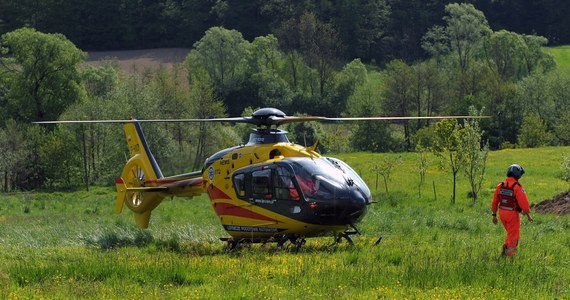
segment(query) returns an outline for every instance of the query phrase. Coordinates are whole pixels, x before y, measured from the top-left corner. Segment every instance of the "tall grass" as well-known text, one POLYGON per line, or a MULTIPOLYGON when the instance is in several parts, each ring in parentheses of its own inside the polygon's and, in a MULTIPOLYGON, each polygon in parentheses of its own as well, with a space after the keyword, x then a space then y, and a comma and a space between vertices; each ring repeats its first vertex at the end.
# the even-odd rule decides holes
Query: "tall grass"
POLYGON ((502 227, 491 224, 489 204, 492 191, 511 163, 521 163, 527 171, 521 181, 533 203, 567 190, 568 184, 560 179, 558 166, 563 152, 568 152, 569 148, 499 150, 490 153, 487 178, 480 199, 474 203, 468 195, 469 187, 466 178, 459 179, 457 204, 451 205, 451 179, 433 158, 427 173, 427 184, 422 187, 422 198, 418 196, 417 158, 413 153, 401 155, 403 163, 392 175, 388 195, 382 185, 375 187, 375 175, 368 163, 372 161, 401 154, 354 153, 338 155, 361 173, 370 186, 377 201, 359 226, 362 235, 355 238, 355 246, 351 247, 345 243, 334 245, 332 237, 312 239, 296 254, 291 245, 280 252, 275 245, 250 245, 228 253, 218 238, 226 236, 205 197, 167 200, 153 213, 150 230, 136 229, 131 213, 114 214, 114 190, 107 188, 96 188, 91 192, 55 193, 47 194, 25 193, 0 196, 0 298, 97 298, 149 298, 232 299, 335 298, 487 299, 511 297, 518 299, 561 299, 570 298, 570 216, 536 215, 534 225, 523 221, 519 255, 514 259, 504 259, 498 254, 505 235, 502 227), (437 199, 432 191, 435 182, 437 199), (373 246, 381 236, 381 243, 373 246))

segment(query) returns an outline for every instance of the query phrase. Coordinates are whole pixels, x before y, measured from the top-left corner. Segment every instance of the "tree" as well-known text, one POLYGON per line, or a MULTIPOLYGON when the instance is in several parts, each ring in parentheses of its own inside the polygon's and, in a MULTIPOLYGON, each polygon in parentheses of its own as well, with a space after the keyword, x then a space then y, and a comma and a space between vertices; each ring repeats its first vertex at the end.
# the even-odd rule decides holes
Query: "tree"
POLYGON ((2 159, 0 159, 0 173, 1 177, 0 184, 3 186, 2 191, 7 192, 19 187, 17 179, 19 175, 23 170, 23 166, 25 159, 29 154, 31 150, 27 145, 27 142, 21 125, 19 125, 13 120, 7 120, 4 128, 0 127, 0 153, 2 153, 2 159))
MULTIPOLYGON (((461 150, 464 161, 465 174, 466 174, 469 180, 471 188, 471 196, 474 203, 476 202, 482 185, 485 174, 488 151, 488 143, 483 144, 482 140, 483 132, 480 128, 479 123, 479 119, 466 119, 462 130, 461 131, 461 150)), ((481 116, 483 112, 478 112, 474 107, 470 107, 470 116, 481 116)))
POLYGON ((570 183, 570 154, 566 153, 565 153, 563 154, 562 155, 562 161, 560 166, 561 176, 562 179, 570 183))
POLYGON ((283 63, 283 54, 279 51, 277 38, 272 35, 256 37, 251 44, 250 50, 247 56, 248 64, 247 77, 250 85, 256 87, 259 104, 265 106, 274 106, 287 107, 291 105, 293 94, 286 80, 281 76, 283 63))
POLYGON ((272 16, 264 13, 263 7, 267 5, 265 0, 242 1, 230 0, 210 1, 215 3, 210 11, 214 12, 217 15, 220 25, 228 28, 232 28, 245 34, 245 36, 249 41, 258 36, 269 34, 269 24, 272 20, 272 16))
POLYGON ((390 179, 393 169, 402 164, 402 160, 401 156, 398 156, 397 159, 389 158, 390 157, 385 157, 379 162, 375 164, 372 168, 376 173, 377 177, 378 175, 382 176, 384 182, 386 194, 389 194, 388 184, 390 181, 390 179))
POLYGON ((541 74, 533 74, 522 79, 521 81, 517 82, 516 88, 518 105, 522 107, 524 113, 529 113, 533 112, 538 114, 542 118, 549 121, 553 118, 558 118, 557 110, 561 108, 557 108, 552 95, 549 91, 549 86, 554 78, 541 74))
POLYGON ((555 71, 548 73, 545 82, 545 86, 539 88, 544 89, 545 97, 551 103, 553 103, 554 111, 555 113, 548 115, 540 115, 546 121, 548 126, 552 126, 551 124, 559 123, 560 121, 561 114, 570 110, 570 101, 568 101, 568 96, 570 92, 570 74, 564 70, 555 70, 555 71))
MULTIPOLYGON (((413 105, 412 102, 413 97, 412 92, 412 88, 413 71, 411 67, 401 60, 396 60, 389 63, 386 68, 386 79, 385 88, 383 92, 384 101, 383 106, 383 112, 389 115, 405 117, 406 116, 410 116, 413 105)), ((404 137, 405 149, 409 150, 411 145, 410 141, 411 133, 408 120, 403 120, 402 123, 404 130, 404 137)))
POLYGON ((87 93, 88 97, 102 97, 110 93, 118 87, 119 81, 119 75, 115 67, 110 64, 103 65, 105 66, 95 67, 90 65, 86 65, 83 69, 81 73, 82 81, 84 83, 87 93))
POLYGON ((344 44, 352 46, 347 48, 349 58, 360 58, 369 62, 372 58, 372 51, 377 47, 381 37, 383 36, 389 22, 390 8, 388 1, 384 0, 346 0, 339 1, 336 8, 338 16, 333 21, 344 44))
POLYGON ((559 120, 554 126, 554 133, 560 144, 565 146, 570 145, 570 111, 565 111, 562 115, 559 120))
POLYGON ((516 143, 516 137, 520 128, 524 112, 523 108, 517 98, 517 87, 514 83, 501 81, 495 73, 490 73, 482 82, 482 91, 480 95, 481 106, 487 107, 488 111, 488 115, 492 116, 489 120, 482 125, 482 127, 488 135, 489 144, 492 149, 496 149, 510 147, 516 143))
POLYGON ((229 30, 222 27, 212 27, 206 31, 205 35, 199 41, 194 44, 194 47, 187 57, 186 62, 191 78, 198 74, 200 68, 203 68, 209 76, 218 94, 223 97, 239 87, 243 80, 245 61, 246 55, 249 50, 249 43, 243 37, 241 33, 235 30, 229 30))
MULTIPOLYGON (((197 136, 193 139, 196 152, 193 164, 193 170, 197 170, 208 156, 219 150, 220 145, 236 144, 240 139, 235 133, 230 137, 227 131, 224 131, 220 124, 200 122, 198 131, 196 133, 197 136)), ((201 119, 225 117, 225 108, 222 101, 216 98, 212 83, 206 79, 192 82, 190 93, 191 113, 192 117, 201 119)))
POLYGON ((43 170, 42 175, 43 185, 50 189, 60 188, 64 187, 77 186, 81 184, 83 176, 81 176, 83 170, 81 162, 81 144, 75 138, 71 132, 62 126, 58 126, 54 131, 46 132, 38 152, 39 161, 43 170))
POLYGON ((449 50, 457 65, 459 71, 458 78, 459 82, 458 99, 462 99, 468 92, 468 82, 467 73, 471 66, 471 63, 477 53, 483 38, 491 33, 488 23, 483 13, 475 8, 472 4, 460 3, 453 3, 445 6, 445 12, 448 14, 442 18, 446 24, 443 28, 439 26, 433 26, 424 37, 423 47, 438 58, 449 50))
POLYGON ((421 45, 424 50, 439 63, 443 56, 447 55, 450 51, 450 44, 449 37, 446 32, 445 28, 439 25, 435 25, 422 37, 422 41, 421 45))
MULTIPOLYGON (((350 139, 353 149, 360 151, 368 151, 379 152, 389 150, 393 145, 392 138, 389 129, 389 124, 386 122, 370 121, 364 121, 350 125, 354 128, 350 139)), ((346 117, 377 116, 382 114, 382 109, 381 96, 378 92, 379 87, 372 81, 367 81, 361 85, 357 86, 354 93, 349 97, 347 107, 346 117)))
POLYGON ((522 37, 515 33, 504 30, 500 30, 489 35, 485 40, 483 48, 487 63, 491 70, 499 75, 502 80, 515 80, 519 78, 521 70, 526 70, 526 68, 523 64, 523 59, 522 54, 525 50, 526 46, 522 37))
POLYGON ((300 41, 299 32, 297 29, 298 25, 298 19, 292 18, 281 23, 280 27, 276 29, 276 35, 278 38, 280 49, 284 52, 287 65, 287 76, 285 77, 294 92, 299 92, 301 87, 300 79, 300 75, 302 67, 302 59, 298 50, 300 41))
MULTIPOLYGON (((42 188, 45 181, 46 161, 41 161, 41 153, 44 151, 46 138, 49 134, 46 129, 35 124, 18 123, 12 119, 5 121, 5 128, 0 128, 0 150, 2 154, 2 161, 0 164, 0 172, 2 172, 2 178, 4 190, 8 191, 19 190, 29 190, 42 188)), ((49 158, 52 162, 60 159, 59 154, 49 158)))
POLYGON ((535 35, 522 35, 526 48, 522 53, 524 65, 526 66, 526 75, 530 75, 536 72, 540 72, 544 73, 549 71, 555 68, 555 62, 553 56, 549 52, 544 51, 544 47, 548 44, 548 40, 544 37, 535 35))
POLYGON ((401 59, 409 63, 417 60, 421 58, 425 55, 421 50, 420 44, 422 35, 432 26, 439 23, 443 14, 445 4, 450 1, 400 0, 390 0, 390 18, 385 35, 382 39, 377 54, 376 60, 389 61, 395 59, 401 59))
POLYGON ((482 12, 476 9, 472 4, 459 3, 447 4, 444 11, 449 14, 442 19, 446 22, 446 28, 445 32, 449 38, 451 48, 458 60, 462 75, 468 69, 469 63, 476 51, 478 45, 484 36, 486 36, 491 33, 487 20, 482 12))
POLYGON ((322 22, 313 13, 306 13, 300 18, 299 29, 300 49, 304 59, 309 67, 316 70, 316 77, 318 84, 318 94, 321 99, 324 98, 333 77, 333 66, 338 63, 338 59, 342 50, 342 45, 337 32, 331 24, 322 22))
MULTIPOLYGON (((64 165, 60 164, 59 168, 64 169, 68 173, 51 174, 56 181, 65 181, 71 183, 70 179, 60 178, 56 175, 67 176, 73 168, 82 170, 87 185, 94 182, 106 184, 111 184, 120 170, 116 167, 124 162, 123 150, 125 145, 123 132, 117 126, 102 124, 86 124, 74 126, 66 126, 58 129, 46 142, 51 148, 45 151, 47 157, 50 152, 60 152, 66 150, 58 143, 66 143, 70 147, 76 147, 75 152, 69 154, 77 159, 70 160, 64 165)), ((128 99, 118 96, 125 91, 125 82, 120 82, 118 73, 110 64, 98 67, 86 67, 82 72, 83 81, 87 91, 88 97, 83 101, 71 104, 59 118, 66 120, 124 119, 131 116, 141 117, 130 110, 131 106, 128 99)))
MULTIPOLYGON (((186 70, 182 64, 174 64, 172 68, 160 67, 157 71, 150 83, 151 88, 156 91, 159 106, 163 114, 169 118, 180 119, 187 118, 191 118, 191 102, 189 99, 189 85, 186 70)), ((192 152, 193 149, 189 143, 189 138, 191 134, 193 127, 183 123, 175 122, 176 123, 165 124, 166 130, 173 138, 176 145, 175 151, 171 155, 168 160, 163 161, 161 167, 171 172, 178 174, 187 171, 188 167, 179 162, 190 161, 194 158, 192 152)))
MULTIPOLYGON (((289 139, 293 142, 304 146, 309 147, 322 140, 323 135, 323 131, 322 126, 319 122, 300 122, 298 123, 292 123, 287 126, 287 131, 289 134, 289 139)), ((317 149, 321 152, 325 152, 324 146, 319 142, 317 149)))
POLYGON ((530 35, 522 35, 512 32, 503 30, 492 33, 485 38, 484 47, 484 56, 489 65, 494 72, 498 73, 503 80, 518 80, 524 77, 535 74, 542 74, 554 68, 555 64, 552 55, 544 51, 543 48, 549 41, 545 38, 540 36, 530 35))
POLYGON ((456 204, 456 189, 457 175, 463 164, 463 153, 461 150, 461 128, 456 119, 446 119, 435 124, 435 139, 432 150, 434 154, 442 159, 451 172, 453 179, 453 190, 451 203, 456 204))
POLYGON ((525 116, 522 123, 521 130, 518 136, 518 146, 525 148, 532 148, 544 146, 549 144, 552 139, 552 134, 547 130, 546 123, 542 120, 538 114, 534 113, 530 113, 525 116))
POLYGON ((418 157, 418 169, 419 175, 418 192, 418 196, 421 200, 421 193, 423 184, 424 186, 427 169, 430 163, 430 161, 428 157, 428 152, 425 148, 420 146, 416 148, 416 152, 418 157))
POLYGON ((331 111, 329 114, 331 117, 336 116, 340 116, 341 113, 347 111, 347 103, 351 95, 353 95, 356 89, 364 84, 368 81, 366 66, 358 59, 356 59, 345 65, 341 72, 336 73, 333 90, 328 98, 329 100, 331 111))
MULTIPOLYGON (((85 49, 98 50, 105 50, 111 48, 122 48, 132 46, 137 39, 135 36, 143 33, 134 28, 137 16, 141 11, 133 1, 124 0, 120 1, 111 0, 91 1, 81 1, 73 0, 75 3, 75 9, 67 16, 58 16, 60 22, 69 20, 73 20, 69 29, 63 32, 67 35, 74 38, 73 41, 78 45, 85 49)), ((64 6, 70 7, 70 0, 66 0, 67 4, 64 6)))
MULTIPOLYGON (((290 37, 297 36, 295 43, 299 43, 298 37, 302 33, 298 29, 302 19, 309 14, 314 15, 319 21, 334 26, 342 45, 352 45, 343 50, 349 59, 359 58, 369 63, 379 51, 379 44, 390 20, 390 1, 385 0, 327 1, 293 1, 271 0, 263 2, 261 7, 262 15, 272 20, 271 26, 278 34, 280 42, 285 34, 290 37)), ((291 49, 300 50, 299 46, 291 49)), ((283 51, 289 53, 289 49, 283 51)))
POLYGON ((321 21, 315 13, 305 12, 299 17, 295 17, 283 22, 277 30, 280 46, 285 55, 287 65, 284 77, 295 94, 293 98, 293 107, 303 107, 304 112, 312 114, 327 114, 332 110, 333 102, 337 102, 335 84, 336 69, 340 64, 340 57, 343 48, 335 28, 331 23, 321 21))
POLYGON ((80 101, 85 98, 85 90, 81 83, 79 67, 86 54, 77 48, 61 34, 45 34, 29 28, 23 28, 3 35, 0 44, 3 55, 0 59, 0 67, 6 72, 11 73, 11 79, 6 97, 8 109, 17 120, 29 122, 47 120, 56 120, 66 107, 75 102, 80 101))
MULTIPOLYGON (((415 92, 424 97, 425 116, 432 116, 439 112, 441 114, 441 107, 443 103, 448 102, 449 94, 448 86, 445 85, 448 81, 448 76, 443 68, 441 68, 437 61, 429 60, 419 64, 419 65, 414 68, 416 72, 416 78, 421 76, 421 80, 415 80, 423 83, 420 86, 422 90, 415 92)), ((425 126, 430 126, 430 120, 426 120, 425 126)), ((417 109, 419 117, 421 110, 417 109)))

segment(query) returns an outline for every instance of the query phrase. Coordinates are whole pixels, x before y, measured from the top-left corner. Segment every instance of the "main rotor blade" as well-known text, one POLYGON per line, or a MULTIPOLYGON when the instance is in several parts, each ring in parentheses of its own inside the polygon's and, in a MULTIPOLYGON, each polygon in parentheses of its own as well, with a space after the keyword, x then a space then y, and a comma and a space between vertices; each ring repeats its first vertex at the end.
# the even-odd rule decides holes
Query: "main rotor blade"
POLYGON ((166 123, 171 122, 223 122, 246 123, 251 123, 251 118, 239 117, 233 118, 222 118, 200 119, 141 119, 143 120, 136 119, 114 120, 71 120, 49 121, 38 121, 32 123, 39 124, 86 124, 109 123, 135 123, 133 122, 142 123, 158 123, 162 122, 166 123))
POLYGON ((457 116, 435 116, 427 117, 429 116, 412 117, 414 116, 406 117, 388 117, 384 116, 372 117, 339 117, 335 118, 312 116, 303 116, 297 117, 291 116, 281 117, 273 117, 272 119, 274 123, 271 123, 277 125, 289 123, 310 121, 329 122, 356 121, 363 121, 386 120, 419 120, 432 119, 436 120, 447 119, 474 119, 489 118, 489 116, 478 116, 461 115, 457 116))
POLYGON ((180 123, 189 122, 217 122, 240 123, 246 123, 261 126, 278 126, 283 124, 312 121, 323 122, 363 121, 386 120, 419 120, 432 119, 436 120, 445 119, 473 119, 490 118, 487 116, 470 116, 466 115, 456 116, 451 116, 411 117, 390 117, 386 116, 370 117, 341 117, 333 118, 317 116, 271 116, 262 117, 244 117, 222 118, 198 119, 146 119, 140 120, 136 119, 114 120, 72 120, 50 121, 39 121, 33 123, 40 124, 82 124, 115 123, 132 123, 136 122, 141 123, 162 123, 176 122, 180 123))

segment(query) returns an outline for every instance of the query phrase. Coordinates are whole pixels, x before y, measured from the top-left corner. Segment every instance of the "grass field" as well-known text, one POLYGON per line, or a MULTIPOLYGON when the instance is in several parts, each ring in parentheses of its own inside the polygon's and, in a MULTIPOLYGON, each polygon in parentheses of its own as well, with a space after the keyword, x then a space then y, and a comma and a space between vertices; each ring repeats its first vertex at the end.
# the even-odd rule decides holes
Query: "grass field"
POLYGON ((527 172, 521 180, 531 201, 535 203, 568 189, 568 183, 559 179, 561 155, 570 152, 570 147, 505 150, 490 153, 487 177, 480 201, 473 203, 467 193, 469 187, 465 178, 459 179, 457 204, 450 204, 451 177, 439 168, 433 157, 420 197, 418 191, 417 155, 412 153, 400 154, 353 153, 337 155, 363 174, 377 200, 359 227, 363 234, 355 239, 356 246, 351 247, 345 243, 332 246, 332 237, 312 239, 296 254, 290 247, 278 252, 275 245, 241 247, 229 254, 218 238, 226 236, 209 205, 207 197, 167 200, 154 211, 149 230, 136 229, 131 213, 114 214, 114 191, 109 188, 94 188, 89 192, 82 191, 61 193, 21 193, 0 196, 0 299, 75 299, 174 298, 197 299, 323 299, 435 299, 570 299, 570 216, 535 214, 535 223, 522 222, 519 256, 513 260, 501 258, 498 254, 505 235, 502 227, 492 225, 488 206, 495 185, 504 178, 506 167, 513 162, 521 163, 527 172), (376 189, 376 176, 370 169, 371 162, 401 157, 402 163, 392 175, 388 195, 382 182, 376 189), (381 235, 383 241, 377 246, 373 246, 381 235))
POLYGON ((570 69, 570 45, 564 45, 562 46, 545 48, 546 50, 554 56, 557 66, 558 69, 569 71, 570 69))

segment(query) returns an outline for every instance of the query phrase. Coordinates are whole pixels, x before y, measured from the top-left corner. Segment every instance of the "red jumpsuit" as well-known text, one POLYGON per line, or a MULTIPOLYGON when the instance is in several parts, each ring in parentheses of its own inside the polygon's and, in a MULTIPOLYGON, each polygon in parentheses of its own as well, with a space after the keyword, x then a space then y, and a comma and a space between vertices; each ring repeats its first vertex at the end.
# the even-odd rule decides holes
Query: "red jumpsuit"
POLYGON ((507 236, 503 248, 504 254, 508 256, 512 256, 516 255, 518 242, 520 237, 520 212, 526 214, 530 213, 530 207, 528 199, 524 190, 514 177, 508 177, 506 180, 498 185, 494 194, 492 205, 493 214, 499 212, 500 219, 507 232, 507 236), (512 194, 508 192, 512 190, 512 194))

